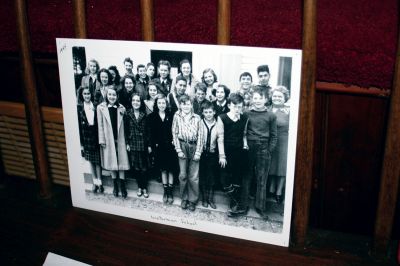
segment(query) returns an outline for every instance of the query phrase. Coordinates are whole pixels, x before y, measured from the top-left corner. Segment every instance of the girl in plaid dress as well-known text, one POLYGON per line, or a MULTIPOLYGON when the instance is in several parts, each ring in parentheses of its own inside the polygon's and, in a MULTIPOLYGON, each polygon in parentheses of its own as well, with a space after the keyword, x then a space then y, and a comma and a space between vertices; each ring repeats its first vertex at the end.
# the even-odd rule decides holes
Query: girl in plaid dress
POLYGON ((143 196, 147 199, 149 197, 147 189, 148 178, 147 175, 147 171, 149 167, 149 155, 151 151, 149 139, 150 134, 145 111, 145 105, 143 100, 138 93, 133 93, 131 99, 132 108, 127 113, 124 120, 126 130, 125 137, 127 145, 127 149, 129 153, 131 168, 136 171, 138 175, 137 177, 138 189, 137 196, 143 196))
POLYGON ((80 87, 78 90, 78 106, 77 106, 79 126, 81 149, 82 156, 89 162, 92 176, 93 178, 93 186, 92 191, 95 193, 99 192, 102 193, 104 192, 101 179, 100 153, 100 149, 98 139, 98 134, 97 119, 96 110, 92 101, 92 95, 89 87, 80 87))

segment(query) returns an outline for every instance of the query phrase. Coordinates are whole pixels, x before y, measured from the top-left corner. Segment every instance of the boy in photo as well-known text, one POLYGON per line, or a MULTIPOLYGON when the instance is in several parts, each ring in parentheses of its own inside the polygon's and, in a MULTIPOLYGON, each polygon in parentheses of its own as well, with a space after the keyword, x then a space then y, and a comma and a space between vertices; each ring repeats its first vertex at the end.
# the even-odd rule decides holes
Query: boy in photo
POLYGON ((206 96, 207 86, 203 83, 197 83, 195 86, 195 97, 193 101, 193 110, 195 114, 201 115, 202 113, 201 106, 204 101, 206 96))
POLYGON ((259 80, 259 85, 258 85, 261 89, 265 91, 265 94, 267 98, 267 104, 265 105, 269 105, 269 98, 270 90, 272 89, 270 85, 269 86, 270 74, 269 66, 267 65, 261 65, 257 67, 257 73, 259 80))
POLYGON ((200 189, 202 197, 202 205, 207 208, 209 206, 214 209, 217 208, 214 202, 214 186, 216 182, 218 167, 218 162, 222 169, 226 166, 226 158, 224 150, 224 129, 222 121, 219 117, 215 118, 216 111, 213 103, 206 100, 201 105, 202 114, 204 118, 202 119, 200 128, 203 132, 204 139, 203 146, 203 150, 200 162, 200 189))
POLYGON ((247 123, 247 119, 246 115, 242 115, 243 104, 244 100, 240 94, 236 93, 232 93, 228 99, 229 113, 221 114, 219 117, 223 123, 224 127, 224 147, 226 158, 226 166, 221 169, 221 181, 224 191, 229 198, 230 203, 229 204, 228 216, 234 216, 238 207, 241 192, 242 178, 246 172, 247 168, 247 161, 246 163, 247 156, 245 148, 247 148, 247 142, 245 138, 245 128, 247 123))
POLYGON ((180 186, 181 204, 181 209, 189 209, 190 211, 194 211, 199 197, 199 163, 203 147, 203 132, 200 128, 201 119, 198 115, 193 113, 192 108, 193 107, 191 99, 188 95, 183 95, 178 99, 179 105, 179 109, 175 114, 173 119, 172 128, 173 141, 179 160, 179 166, 180 170, 179 175, 180 186))
POLYGON ((125 71, 125 76, 129 75, 130 76, 134 77, 135 76, 133 72, 133 62, 131 58, 130 57, 126 57, 128 58, 125 58, 123 62, 125 69, 126 73, 125 71))
POLYGON ((268 110, 266 106, 267 96, 265 95, 265 91, 259 88, 255 88, 252 95, 252 107, 250 111, 246 112, 248 118, 248 122, 246 128, 246 136, 248 148, 248 170, 242 181, 243 187, 241 201, 238 208, 232 213, 236 215, 244 215, 247 213, 249 206, 249 193, 252 180, 255 179, 256 186, 255 205, 256 212, 260 214, 261 217, 268 219, 266 213, 267 181, 271 159, 271 155, 277 144, 277 134, 276 115, 268 110))

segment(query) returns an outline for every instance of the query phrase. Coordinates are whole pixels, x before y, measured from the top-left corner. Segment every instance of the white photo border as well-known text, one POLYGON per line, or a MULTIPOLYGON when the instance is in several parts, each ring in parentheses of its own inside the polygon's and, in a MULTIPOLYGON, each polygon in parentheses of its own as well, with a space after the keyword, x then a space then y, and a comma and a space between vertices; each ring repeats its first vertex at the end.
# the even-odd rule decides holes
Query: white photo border
MULTIPOLYGON (((266 48, 212 45, 187 44, 152 42, 75 39, 56 38, 63 112, 71 191, 73 206, 86 209, 118 215, 141 220, 153 222, 221 235, 265 243, 288 247, 289 243, 292 207, 296 149, 299 103, 302 50, 266 48), (87 200, 85 195, 83 171, 80 167, 80 143, 76 105, 76 96, 73 65, 72 47, 85 47, 86 51, 95 50, 104 51, 96 57, 112 56, 113 51, 124 50, 130 50, 131 53, 118 58, 122 66, 123 57, 131 57, 135 62, 135 54, 140 53, 141 49, 147 49, 179 51, 194 51, 230 54, 242 54, 249 53, 254 55, 292 57, 290 100, 290 114, 288 148, 285 203, 282 232, 278 234, 237 227, 201 221, 184 221, 178 217, 166 215, 161 215, 144 211, 87 200)), ((93 58, 87 55, 87 59, 93 58)), ((253 75, 253 81, 257 78, 253 75)), ((198 77, 201 73, 196 72, 198 77)), ((238 76, 233 78, 238 80, 238 76)), ((145 64, 148 62, 139 62, 145 64)))

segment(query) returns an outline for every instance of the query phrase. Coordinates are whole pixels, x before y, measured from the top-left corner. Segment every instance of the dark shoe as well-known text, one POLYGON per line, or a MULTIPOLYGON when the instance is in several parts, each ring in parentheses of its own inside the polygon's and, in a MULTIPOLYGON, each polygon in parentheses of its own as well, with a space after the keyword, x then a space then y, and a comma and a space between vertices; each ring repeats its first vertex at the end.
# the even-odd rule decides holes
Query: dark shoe
POLYGON ((92 188, 92 192, 95 193, 97 193, 99 188, 98 186, 93 184, 92 188))
POLYGON ((181 208, 183 209, 187 209, 188 208, 188 204, 189 202, 185 200, 182 200, 181 203, 181 208))
POLYGON ((104 193, 104 189, 103 185, 99 185, 99 191, 100 193, 104 193))
POLYGON ((121 195, 124 199, 127 198, 126 182, 125 180, 120 179, 120 185, 121 195))
POLYGON ((229 186, 223 188, 224 193, 228 193, 226 194, 232 193, 235 189, 231 183, 229 186))
POLYGON ((168 203, 169 189, 169 187, 168 186, 164 186, 163 203, 164 202, 165 204, 168 203))
POLYGON ((282 195, 277 195, 276 194, 275 199, 278 204, 281 204, 283 202, 283 198, 282 195))
POLYGON ((114 187, 113 190, 113 195, 116 197, 120 196, 119 195, 118 179, 114 179, 113 182, 114 187))
POLYGON ((202 206, 206 208, 208 207, 208 203, 204 200, 202 202, 202 206))
POLYGON ((193 212, 194 212, 196 208, 196 204, 192 202, 189 202, 189 204, 188 209, 193 212))
POLYGON ((147 193, 147 189, 142 189, 143 193, 143 197, 146 198, 150 197, 149 196, 148 191, 147 193))
POLYGON ((209 206, 213 209, 216 209, 217 208, 213 200, 209 200, 208 202, 209 206))
POLYGON ((168 204, 172 205, 174 201, 173 196, 173 186, 169 186, 168 189, 168 196, 167 194, 168 198, 168 204))
POLYGON ((267 221, 269 218, 266 214, 264 214, 266 213, 261 210, 257 208, 255 208, 256 212, 259 214, 262 219, 267 221))
POLYGON ((228 216, 231 217, 243 216, 247 215, 248 209, 248 207, 245 208, 236 206, 236 207, 230 210, 228 210, 228 216))

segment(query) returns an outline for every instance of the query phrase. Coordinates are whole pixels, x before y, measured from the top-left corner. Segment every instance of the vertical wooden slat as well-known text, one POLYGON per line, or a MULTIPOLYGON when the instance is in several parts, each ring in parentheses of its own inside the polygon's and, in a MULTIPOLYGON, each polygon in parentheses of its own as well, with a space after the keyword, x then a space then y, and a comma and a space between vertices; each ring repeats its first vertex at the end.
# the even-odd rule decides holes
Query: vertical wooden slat
POLYGON ((73 0, 73 4, 74 22, 74 26, 75 34, 77 38, 87 38, 86 27, 85 5, 85 0, 73 0))
POLYGON ((141 8, 142 28, 142 37, 144 41, 154 41, 154 20, 153 13, 154 15, 153 8, 153 0, 141 0, 141 8))
POLYGON ((314 125, 315 92, 316 76, 316 0, 304 0, 303 5, 303 35, 302 46, 303 50, 302 61, 302 68, 301 87, 299 111, 299 123, 297 139, 296 166, 295 172, 294 213, 294 241, 298 247, 304 246, 308 224, 309 216, 312 176, 313 159, 314 125))
POLYGON ((22 78, 24 83, 23 90, 26 108, 25 110, 32 147, 32 152, 36 176, 40 184, 40 196, 44 198, 50 198, 52 194, 51 187, 51 183, 49 177, 47 156, 45 150, 45 145, 40 108, 38 100, 35 75, 33 65, 31 53, 26 6, 25 0, 15 0, 15 8, 17 20, 17 31, 20 50, 20 63, 22 74, 22 78))
POLYGON ((396 61, 394 75, 392 92, 390 102, 388 121, 387 125, 385 149, 383 159, 383 164, 381 174, 381 180, 375 224, 374 237, 374 248, 377 253, 383 255, 386 253, 391 236, 394 216, 395 212, 400 174, 400 92, 400 27, 399 32, 397 47, 396 61))
POLYGON ((218 0, 218 32, 217 43, 221 45, 229 45, 230 43, 230 32, 231 10, 231 1, 229 0, 218 0))

